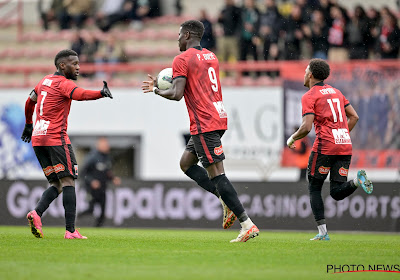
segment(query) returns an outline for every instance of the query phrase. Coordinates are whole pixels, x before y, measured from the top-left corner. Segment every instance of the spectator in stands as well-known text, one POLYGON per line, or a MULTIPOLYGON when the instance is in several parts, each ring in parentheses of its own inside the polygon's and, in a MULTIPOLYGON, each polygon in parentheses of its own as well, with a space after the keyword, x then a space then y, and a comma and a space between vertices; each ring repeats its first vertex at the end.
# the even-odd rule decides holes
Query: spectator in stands
POLYGON ((200 10, 200 17, 199 21, 203 23, 204 27, 204 34, 200 42, 201 46, 209 50, 214 52, 216 47, 216 40, 215 35, 213 31, 213 27, 211 22, 208 18, 208 17, 207 13, 205 9, 200 10))
POLYGON ((149 0, 126 0, 125 3, 125 9, 130 11, 130 15, 129 19, 132 21, 131 24, 132 27, 137 30, 141 30, 143 27, 143 19, 149 15, 150 9, 149 0))
POLYGON ((378 40, 381 58, 386 59, 394 59, 398 58, 399 53, 400 41, 400 31, 398 26, 397 19, 394 15, 390 13, 391 14, 383 14, 383 24, 380 30, 379 41, 378 40))
POLYGON ((284 38, 285 40, 285 56, 284 56, 286 60, 296 60, 300 59, 301 49, 301 42, 304 37, 303 28, 304 22, 302 18, 301 9, 299 5, 293 5, 290 17, 284 22, 284 26, 285 34, 284 38))
POLYGON ((123 9, 124 0, 104 0, 104 1, 101 6, 100 6, 96 15, 96 23, 99 28, 104 31, 108 31, 112 26, 114 23, 119 21, 121 17, 121 12, 123 9))
MULTIPOLYGON (((127 62, 127 58, 125 50, 122 42, 118 40, 114 34, 109 33, 106 40, 101 42, 100 43, 98 50, 95 55, 95 62, 97 66, 96 68, 99 70, 96 74, 97 78, 102 78, 106 76, 101 66, 105 63, 110 64, 120 63, 123 62, 127 62)), ((109 73, 110 75, 113 73, 109 73)))
POLYGON ((347 45, 346 22, 343 12, 339 6, 332 6, 330 12, 331 10, 331 16, 333 20, 332 25, 329 30, 328 41, 330 45, 328 53, 328 59, 331 61, 344 61, 348 60, 348 50, 346 49, 347 45))
POLYGON ((276 5, 275 0, 264 0, 266 8, 265 12, 260 15, 260 21, 259 34, 262 40, 263 44, 263 54, 264 60, 278 60, 279 56, 278 46, 278 42, 280 34, 282 27, 283 20, 280 14, 276 5))
MULTIPOLYGON (((81 51, 80 60, 81 63, 94 63, 95 61, 95 55, 97 52, 99 44, 99 41, 93 33, 89 32, 87 32, 83 38, 84 42, 84 44, 81 51)), ((87 77, 92 77, 94 76, 94 72, 88 72, 84 74, 82 74, 82 76, 87 77)))
POLYGON ((142 22, 143 18, 147 16, 150 10, 149 1, 147 0, 105 0, 105 1, 98 14, 97 18, 97 22, 100 29, 106 32, 115 24, 119 22, 131 22, 132 27, 136 29, 142 29, 142 22), (113 8, 111 12, 106 8, 110 6, 113 8), (108 2, 114 2, 111 4, 108 2), (107 14, 105 13, 107 10, 107 14))
POLYGON ((320 0, 320 7, 318 8, 323 14, 324 19, 326 24, 328 27, 332 26, 332 19, 330 14, 330 10, 333 5, 332 4, 329 0, 320 0))
POLYGON ((349 49, 349 59, 368 59, 368 42, 370 37, 368 20, 365 12, 363 8, 359 5, 355 7, 354 14, 347 26, 349 49))
POLYGON ((237 60, 238 54, 238 34, 240 29, 241 13, 241 9, 234 5, 234 0, 225 0, 225 5, 219 14, 217 22, 221 24, 223 31, 223 35, 218 41, 218 47, 219 57, 220 61, 225 62, 232 60, 237 60))
POLYGON ((85 42, 80 35, 80 31, 78 30, 77 30, 73 33, 73 37, 71 39, 71 47, 70 49, 74 50, 78 55, 79 56, 82 54, 82 50, 85 44, 85 42))
POLYGON ((305 35, 307 39, 311 41, 312 51, 312 58, 318 58, 326 60, 328 56, 328 51, 329 47, 328 38, 329 29, 326 23, 323 12, 320 10, 315 10, 312 15, 312 19, 310 23, 304 26, 303 30, 305 35))
POLYGON ((92 32, 87 32, 84 37, 84 45, 83 45, 81 54, 80 58, 80 62, 85 63, 94 63, 95 59, 95 55, 97 52, 99 44, 99 40, 96 37, 92 32))
POLYGON ((176 16, 180 17, 182 15, 183 7, 181 2, 183 1, 179 0, 175 0, 175 6, 176 12, 176 16))
POLYGON ((48 20, 52 20, 54 19, 58 22, 60 30, 68 29, 69 27, 69 19, 67 11, 65 10, 63 0, 53 0, 51 6, 50 10, 48 11, 47 18, 48 20))
POLYGON ((84 23, 88 17, 92 15, 94 6, 93 7, 93 2, 90 0, 84 0, 86 1, 78 0, 63 0, 63 4, 65 9, 66 9, 68 15, 68 19, 79 29, 81 29, 82 28, 84 23))
POLYGON ((371 8, 367 10, 367 11, 368 29, 369 31, 367 44, 370 57, 371 55, 375 57, 378 51, 377 48, 377 43, 375 43, 379 40, 378 37, 379 37, 380 23, 381 21, 380 14, 375 8, 371 8))
POLYGON ((43 0, 39 0, 37 6, 40 18, 41 18, 42 25, 44 30, 48 30, 49 28, 49 23, 52 19, 50 16, 51 5, 52 3, 48 1, 43 0))
MULTIPOLYGON (((258 37, 259 23, 260 17, 260 13, 255 4, 255 0, 245 0, 242 10, 241 22, 242 24, 240 38, 240 55, 239 59, 242 61, 246 61, 249 53, 252 55, 254 61, 258 60, 257 48, 256 41, 258 37)), ((245 71, 244 75, 249 75, 245 71)))
POLYGON ((304 23, 309 22, 311 19, 311 15, 313 11, 316 7, 314 6, 317 4, 313 3, 307 3, 313 1, 303 0, 295 0, 295 4, 299 6, 301 11, 301 16, 304 23))
POLYGON ((292 9, 293 4, 292 1, 288 0, 281 0, 283 1, 278 1, 278 7, 279 13, 283 16, 281 17, 285 18, 285 19, 289 17, 292 9))

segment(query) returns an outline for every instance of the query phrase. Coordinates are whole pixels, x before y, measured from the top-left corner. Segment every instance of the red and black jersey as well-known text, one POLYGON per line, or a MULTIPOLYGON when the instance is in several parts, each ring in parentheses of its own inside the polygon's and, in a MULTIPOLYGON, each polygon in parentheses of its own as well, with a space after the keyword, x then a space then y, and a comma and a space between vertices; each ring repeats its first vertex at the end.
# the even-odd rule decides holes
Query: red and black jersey
POLYGON ((176 56, 173 62, 173 79, 183 77, 187 79, 184 92, 184 96, 190 120, 190 133, 194 135, 207 132, 227 129, 227 115, 222 100, 222 94, 219 76, 219 63, 215 54, 207 49, 199 47, 194 47, 187 50, 180 55, 176 56))
POLYGON ((347 118, 345 111, 345 107, 351 104, 349 102, 346 98, 339 90, 323 83, 318 83, 311 88, 308 92, 303 95, 302 100, 302 111, 303 117, 308 114, 315 114, 314 123, 316 137, 312 151, 326 155, 352 155, 352 145, 348 127, 347 118))
MULTIPOLYGON (((57 146, 69 144, 71 143, 67 134, 68 118, 72 99, 77 100, 90 100, 97 99, 102 97, 100 91, 85 90, 76 86, 74 82, 66 78, 62 75, 57 73, 45 76, 37 85, 34 90, 36 94, 37 105, 35 111, 36 119, 32 135, 32 146, 57 146)), ((31 116, 27 116, 27 123, 29 123, 31 116)), ((26 108, 26 112, 31 111, 26 108)))

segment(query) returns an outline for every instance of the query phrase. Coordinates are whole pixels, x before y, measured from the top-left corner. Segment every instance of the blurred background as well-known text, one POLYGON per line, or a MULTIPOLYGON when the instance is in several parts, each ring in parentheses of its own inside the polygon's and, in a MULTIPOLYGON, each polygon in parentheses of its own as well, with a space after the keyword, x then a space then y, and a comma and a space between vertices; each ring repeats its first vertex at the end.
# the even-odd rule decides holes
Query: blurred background
MULTIPOLYGON (((177 42, 180 24, 189 19, 199 19, 206 25, 202 46, 214 51, 220 60, 220 74, 225 106, 229 116, 228 130, 223 139, 226 171, 236 188, 247 211, 260 228, 287 229, 312 229, 313 222, 304 172, 313 138, 313 132, 294 152, 285 148, 285 141, 301 123, 301 97, 307 90, 303 85, 304 72, 310 58, 318 57, 328 60, 331 66, 331 75, 326 82, 342 91, 359 114, 360 120, 352 132, 353 154, 349 179, 354 177, 358 169, 366 169, 375 186, 374 194, 367 196, 360 192, 340 202, 331 200, 327 186, 326 198, 327 218, 336 230, 400 231, 400 125, 399 0, 378 1, 332 0, 205 0, 201 1, 177 0, 1 0, 0 8, 0 224, 23 224, 26 213, 33 208, 47 184, 30 144, 23 143, 20 138, 25 122, 24 105, 29 93, 42 77, 55 71, 54 58, 60 49, 71 48, 80 55, 81 68, 77 86, 99 90, 106 79, 115 99, 92 102, 73 102, 69 119, 69 133, 79 165, 83 167, 95 151, 98 140, 105 138, 109 144, 108 154, 112 163, 107 189, 105 219, 100 226, 91 215, 78 218, 78 224, 87 226, 170 227, 217 228, 222 214, 218 201, 191 182, 180 170, 179 162, 189 130, 189 121, 184 103, 169 102, 150 94, 143 94, 139 88, 148 73, 155 75, 164 68, 170 67, 179 50, 177 42), (115 178, 122 178, 120 184, 115 183, 115 178)), ((78 184, 78 212, 90 209, 92 196, 85 182, 85 174, 81 174, 78 184)), ((58 225, 63 218, 62 202, 58 201, 50 207, 44 223, 58 225)), ((94 205, 94 217, 101 217, 100 205, 94 205)))

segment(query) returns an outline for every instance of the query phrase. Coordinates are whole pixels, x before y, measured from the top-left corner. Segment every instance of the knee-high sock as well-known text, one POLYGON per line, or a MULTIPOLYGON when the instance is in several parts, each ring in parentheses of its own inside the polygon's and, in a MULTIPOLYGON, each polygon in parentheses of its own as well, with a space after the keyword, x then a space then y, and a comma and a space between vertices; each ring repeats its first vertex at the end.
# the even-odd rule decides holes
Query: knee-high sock
POLYGON ((321 192, 324 181, 325 180, 319 179, 317 179, 313 177, 309 176, 309 190, 311 207, 316 221, 318 221, 324 219, 324 204, 322 199, 321 192))
POLYGON ((221 196, 221 197, 225 203, 234 213, 239 219, 243 219, 246 220, 247 218, 247 213, 244 217, 243 212, 245 215, 245 211, 240 201, 239 201, 237 193, 228 178, 223 174, 213 178, 211 181, 215 184, 221 196))
POLYGON ((353 181, 343 182, 345 183, 335 181, 331 181, 330 188, 330 193, 331 197, 338 201, 339 200, 341 200, 347 197, 353 193, 357 188, 354 184, 354 182, 353 181))
POLYGON ((50 186, 49 188, 44 191, 35 209, 35 210, 40 217, 43 215, 43 214, 47 209, 53 200, 57 198, 59 194, 57 188, 53 186, 50 186))
POLYGON ((72 186, 65 186, 63 189, 63 205, 65 210, 65 214, 66 230, 70 231, 72 234, 75 230, 75 226, 76 208, 76 199, 75 188, 72 186))
POLYGON ((212 193, 216 195, 217 197, 221 197, 215 185, 209 178, 206 170, 198 165, 196 164, 190 167, 185 173, 188 177, 195 181, 198 185, 207 191, 212 193))

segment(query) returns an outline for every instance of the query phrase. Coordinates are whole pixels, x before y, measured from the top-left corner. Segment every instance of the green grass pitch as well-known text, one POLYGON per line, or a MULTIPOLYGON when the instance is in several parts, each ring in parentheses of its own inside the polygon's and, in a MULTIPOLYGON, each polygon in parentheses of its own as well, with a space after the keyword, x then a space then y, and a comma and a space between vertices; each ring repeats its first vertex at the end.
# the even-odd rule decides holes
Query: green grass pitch
POLYGON ((29 227, 12 227, 0 226, 0 279, 74 279, 230 279, 297 279, 400 279, 400 273, 371 272, 335 274, 327 273, 327 265, 361 264, 365 266, 381 264, 392 265, 400 263, 400 236, 394 234, 330 233, 331 242, 313 242, 308 240, 316 233, 292 232, 271 232, 263 229, 258 237, 245 243, 232 244, 228 242, 237 236, 238 232, 234 230, 183 230, 84 228, 80 230, 81 234, 88 236, 87 240, 63 240, 64 229, 60 227, 44 227, 45 239, 36 239, 30 232, 29 227))

